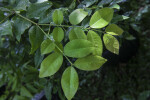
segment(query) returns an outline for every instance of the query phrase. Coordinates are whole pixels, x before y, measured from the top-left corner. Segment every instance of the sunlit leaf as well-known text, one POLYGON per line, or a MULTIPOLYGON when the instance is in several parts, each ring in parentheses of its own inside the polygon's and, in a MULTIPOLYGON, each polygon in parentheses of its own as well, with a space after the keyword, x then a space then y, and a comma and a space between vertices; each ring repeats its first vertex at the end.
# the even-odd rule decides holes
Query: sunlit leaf
POLYGON ((77 27, 74 28, 73 27, 69 33, 69 40, 80 39, 87 39, 87 38, 84 32, 81 28, 77 27))
POLYGON ((69 16, 69 20, 71 24, 76 25, 80 23, 88 14, 88 12, 86 12, 82 9, 77 9, 73 11, 69 16))
POLYGON ((113 53, 118 54, 119 54, 119 43, 117 39, 113 36, 108 34, 104 34, 103 39, 106 49, 113 53))
POLYGON ((78 74, 77 74, 76 70, 72 67, 68 67, 64 72, 61 79, 61 85, 65 95, 68 100, 71 100, 74 96, 77 91, 79 84, 78 74))
POLYGON ((63 15, 62 11, 57 9, 57 11, 56 9, 53 13, 52 19, 53 17, 53 22, 56 24, 61 24, 63 21, 63 15))
POLYGON ((83 58, 80 58, 75 61, 75 67, 79 68, 81 70, 90 71, 99 69, 107 60, 100 56, 94 55, 90 55, 83 58))
POLYGON ((92 16, 90 20, 90 27, 95 28, 102 28, 108 25, 112 19, 113 18, 113 14, 114 12, 112 8, 103 8, 95 12, 92 16))
POLYGON ((63 58, 62 54, 58 53, 53 53, 51 54, 44 59, 41 64, 39 77, 41 78, 53 75, 58 71, 61 66, 63 62, 63 58))
POLYGON ((56 42, 61 42, 62 41, 64 37, 64 33, 63 29, 59 27, 55 27, 53 30, 52 35, 53 33, 53 37, 56 42))
POLYGON ((93 43, 87 40, 81 39, 76 39, 74 40, 73 40, 67 43, 64 48, 64 52, 67 56, 72 57, 79 58, 84 57, 88 55, 93 52, 94 48, 93 43))
POLYGON ((115 24, 113 24, 109 25, 108 28, 107 26, 105 30, 106 32, 107 33, 113 35, 122 35, 123 31, 120 27, 115 24))

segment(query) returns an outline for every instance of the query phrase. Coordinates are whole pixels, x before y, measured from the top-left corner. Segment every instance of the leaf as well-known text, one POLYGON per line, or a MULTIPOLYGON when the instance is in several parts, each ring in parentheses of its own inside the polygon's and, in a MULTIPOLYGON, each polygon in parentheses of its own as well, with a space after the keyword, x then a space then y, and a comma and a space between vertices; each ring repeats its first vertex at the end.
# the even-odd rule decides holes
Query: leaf
POLYGON ((114 4, 114 5, 109 6, 112 8, 118 9, 119 11, 120 7, 118 4, 114 4))
POLYGON ((65 95, 68 100, 71 100, 74 96, 78 89, 79 83, 78 75, 76 71, 73 67, 68 67, 64 72, 61 79, 61 85, 65 95))
POLYGON ((73 27, 69 33, 69 39, 70 41, 76 39, 87 39, 87 38, 84 32, 81 28, 77 27, 74 28, 73 27))
POLYGON ((48 10, 46 11, 40 15, 39 22, 40 23, 48 23, 52 22, 52 14, 53 10, 48 11, 50 10, 48 10))
POLYGON ((11 35, 12 36, 13 35, 12 30, 12 26, 10 21, 7 21, 1 24, 0 25, 0 33, 1 37, 3 35, 11 35))
POLYGON ((17 3, 17 5, 14 9, 19 11, 26 10, 27 6, 29 6, 29 0, 19 0, 17 3))
POLYGON ((120 21, 122 21, 130 18, 128 16, 120 15, 115 14, 112 20, 112 23, 116 23, 120 21))
POLYGON ((76 67, 80 69, 80 70, 91 71, 99 69, 107 60, 100 56, 94 55, 88 55, 90 56, 85 56, 87 57, 77 59, 74 64, 75 66, 76 67))
POLYGON ((54 74, 58 71, 61 66, 63 62, 63 58, 62 54, 58 53, 55 53, 51 54, 43 60, 41 64, 39 77, 41 78, 53 75, 54 74))
POLYGON ((44 55, 41 55, 40 49, 38 49, 35 54, 34 57, 34 63, 36 68, 38 68, 40 65, 44 57, 44 55))
POLYGON ((112 19, 113 17, 113 13, 114 13, 113 9, 109 8, 103 8, 95 12, 92 16, 90 20, 90 27, 93 28, 102 28, 108 25, 112 19))
POLYGON ((47 100, 51 100, 52 98, 52 94, 53 84, 49 82, 47 86, 46 85, 44 89, 45 95, 47 100))
POLYGON ((95 49, 93 53, 93 55, 97 55, 101 56, 103 51, 103 46, 102 41, 99 35, 93 31, 89 31, 87 35, 87 39, 93 43, 95 47, 95 49))
POLYGON ((51 40, 47 39, 43 41, 41 45, 41 54, 47 54, 51 52, 55 49, 55 45, 51 40))
POLYGON ((40 46, 43 40, 44 36, 41 30, 36 26, 32 26, 29 31, 29 40, 31 44, 31 49, 30 54, 34 53, 40 46))
POLYGON ((67 43, 65 47, 64 46, 64 51, 65 55, 70 56, 68 57, 72 57, 79 58, 84 57, 88 55, 93 52, 94 48, 93 44, 89 41, 88 40, 80 39, 76 39, 74 40, 73 40, 67 43))
POLYGON ((39 16, 52 6, 52 3, 47 1, 48 2, 38 3, 34 3, 30 4, 29 8, 27 10, 27 17, 30 18, 41 17, 39 16))
POLYGON ((29 97, 33 97, 31 93, 23 86, 21 88, 21 94, 20 92, 21 96, 29 97))
POLYGON ((105 30, 106 32, 107 33, 113 35, 122 35, 123 31, 120 27, 115 24, 113 24, 109 25, 108 28, 107 26, 105 30))
POLYGON ((111 35, 107 34, 104 34, 103 39, 106 49, 113 53, 118 54, 119 54, 119 43, 117 39, 111 35))
POLYGON ((31 25, 32 24, 28 21, 22 18, 18 17, 13 17, 12 22, 13 27, 15 35, 16 35, 16 39, 19 41, 20 41, 21 36, 24 32, 24 31, 30 27, 31 25))
POLYGON ((110 3, 113 1, 111 0, 100 0, 102 1, 98 3, 98 5, 99 7, 110 3))
POLYGON ((61 24, 63 21, 63 15, 62 11, 57 9, 57 10, 54 11, 52 16, 53 20, 54 23, 57 24, 61 24))
POLYGON ((53 33, 53 37, 56 42, 61 42, 62 41, 64 37, 64 33, 63 29, 59 27, 55 27, 53 30, 52 35, 53 33))
POLYGON ((69 20, 71 24, 76 25, 80 23, 88 14, 88 12, 86 12, 82 9, 77 9, 73 11, 69 16, 69 20))
POLYGON ((56 46, 54 51, 58 53, 63 53, 63 46, 62 43, 55 42, 55 44, 57 47, 56 46), (57 48, 57 47, 59 47, 57 48), (58 49, 58 48, 60 48, 58 49), (60 50, 62 50, 60 51, 60 50), (61 52, 62 51, 62 52, 61 52))

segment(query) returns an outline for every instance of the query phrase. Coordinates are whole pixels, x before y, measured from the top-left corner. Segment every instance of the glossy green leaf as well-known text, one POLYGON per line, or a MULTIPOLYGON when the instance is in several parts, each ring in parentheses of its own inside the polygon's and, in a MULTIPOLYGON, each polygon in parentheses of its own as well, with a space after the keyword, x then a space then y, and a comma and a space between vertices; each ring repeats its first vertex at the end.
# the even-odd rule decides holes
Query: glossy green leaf
POLYGON ((78 74, 74 68, 72 67, 68 67, 64 72, 61 79, 61 85, 65 95, 68 100, 71 100, 74 96, 78 89, 79 83, 78 74))
POLYGON ((47 39, 43 41, 41 45, 41 54, 47 54, 51 52, 55 49, 55 44, 49 39, 47 39))
POLYGON ((102 28, 108 25, 112 19, 113 18, 113 14, 114 12, 112 8, 103 8, 95 12, 92 16, 90 20, 90 27, 93 28, 102 28))
POLYGON ((23 86, 21 88, 21 94, 20 92, 21 96, 29 97, 33 97, 31 93, 23 86))
POLYGON ((88 12, 87 12, 82 9, 77 9, 73 11, 69 16, 69 20, 71 24, 76 25, 80 23, 88 14, 88 12))
POLYGON ((63 51, 63 47, 62 43, 55 42, 55 46, 56 44, 55 49, 54 51, 58 53, 62 53, 63 51), (56 46, 57 46, 57 47, 56 48, 56 46), (59 48, 59 49, 58 50, 58 48, 59 48), (61 50, 61 51, 60 52, 60 50, 61 50))
POLYGON ((76 39, 87 39, 87 37, 82 29, 78 27, 75 27, 74 29, 73 27, 69 33, 69 39, 70 41, 76 39))
POLYGON ((31 18, 40 17, 41 14, 43 13, 52 6, 52 3, 47 1, 48 2, 38 3, 34 3, 30 4, 30 5, 27 11, 27 17, 31 18))
POLYGON ((52 14, 53 10, 48 10, 46 11, 40 15, 39 22, 40 23, 48 23, 52 22, 52 14))
POLYGON ((112 25, 107 26, 105 32, 106 30, 106 33, 113 35, 122 35, 123 31, 120 27, 115 24, 110 24, 112 25))
POLYGON ((109 7, 114 8, 119 10, 120 8, 121 7, 117 4, 115 4, 109 7))
POLYGON ((15 35, 16 35, 16 39, 19 41, 20 41, 21 36, 24 32, 24 31, 30 27, 31 25, 32 24, 28 21, 22 18, 18 17, 13 17, 12 22, 13 27, 15 35))
POLYGON ((34 53, 41 45, 41 44, 43 40, 44 36, 42 32, 37 26, 34 26, 30 28, 29 33, 29 40, 31 44, 31 49, 30 54, 34 53))
POLYGON ((93 43, 87 40, 81 39, 77 39, 73 40, 67 43, 65 47, 64 46, 64 51, 65 55, 70 56, 68 57, 72 57, 79 58, 84 57, 88 55, 93 52, 94 48, 93 43))
POLYGON ((26 10, 27 6, 29 6, 29 0, 19 0, 17 3, 17 5, 14 9, 18 11, 26 10))
POLYGON ((57 10, 54 11, 52 16, 53 20, 54 23, 57 24, 61 24, 63 21, 63 15, 62 11, 57 9, 57 10))
POLYGON ((7 21, 1 24, 0 25, 0 33, 1 37, 3 35, 12 35, 10 36, 14 35, 12 33, 12 26, 10 21, 7 21))
POLYGON ((63 58, 62 54, 58 53, 55 53, 51 54, 43 60, 41 64, 39 77, 41 78, 53 75, 54 74, 58 71, 61 66, 63 62, 63 58))
POLYGON ((61 42, 62 41, 64 37, 64 33, 63 29, 59 27, 55 27, 53 30, 52 35, 53 33, 53 37, 56 42, 61 42))
POLYGON ((103 39, 106 49, 113 53, 118 54, 119 54, 119 43, 117 39, 113 36, 108 34, 104 34, 103 39))
POLYGON ((87 39, 93 43, 95 48, 94 53, 93 51, 93 55, 97 55, 101 56, 103 51, 103 46, 102 41, 99 35, 93 31, 89 31, 87 35, 87 39))
POLYGON ((88 55, 90 56, 85 56, 87 57, 77 59, 74 64, 75 66, 76 67, 80 69, 81 70, 90 71, 99 69, 107 60, 100 56, 94 55, 88 55))

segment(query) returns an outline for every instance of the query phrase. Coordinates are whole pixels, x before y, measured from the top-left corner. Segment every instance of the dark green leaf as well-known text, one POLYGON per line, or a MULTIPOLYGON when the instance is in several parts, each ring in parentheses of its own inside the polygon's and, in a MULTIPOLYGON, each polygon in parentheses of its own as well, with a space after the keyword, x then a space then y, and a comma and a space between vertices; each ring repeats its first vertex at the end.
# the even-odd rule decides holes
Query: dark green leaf
POLYGON ((29 33, 29 38, 31 45, 31 49, 30 54, 34 53, 40 46, 43 40, 44 36, 42 32, 37 26, 34 26, 30 28, 29 33))
POLYGON ((90 55, 83 58, 80 58, 75 61, 75 67, 79 68, 81 70, 90 71, 99 69, 107 60, 100 56, 94 55, 90 55))
POLYGON ((21 96, 29 97, 33 97, 31 93, 23 86, 21 88, 21 94, 20 92, 21 96))
POLYGON ((0 33, 1 37, 3 35, 12 35, 10 36, 14 35, 12 33, 12 26, 10 21, 7 21, 1 24, 0 25, 0 33))
POLYGON ((27 6, 29 6, 29 0, 19 0, 16 7, 13 9, 21 11, 23 10, 26 10, 27 6))
POLYGON ((25 30, 31 26, 31 23, 28 21, 22 18, 18 17, 13 17, 12 22, 13 27, 15 35, 16 35, 16 38, 19 42, 21 37, 21 36, 24 32, 25 30))
POLYGON ((43 13, 52 6, 52 3, 47 1, 48 2, 38 3, 30 4, 30 5, 27 11, 27 17, 31 18, 40 17, 41 14, 43 13))
POLYGON ((73 67, 68 67, 64 72, 61 79, 61 85, 65 95, 68 100, 71 100, 74 96, 78 89, 79 83, 78 75, 76 71, 73 67))
POLYGON ((72 57, 79 58, 84 57, 88 55, 93 52, 94 48, 93 43, 87 40, 81 39, 77 39, 73 40, 67 43, 65 47, 64 48, 64 52, 67 56, 72 57))
POLYGON ((47 57, 45 58, 41 64, 39 77, 41 78, 53 75, 54 74, 58 71, 61 66, 63 62, 63 58, 62 54, 58 53, 54 53, 52 54, 51 54, 47 57))

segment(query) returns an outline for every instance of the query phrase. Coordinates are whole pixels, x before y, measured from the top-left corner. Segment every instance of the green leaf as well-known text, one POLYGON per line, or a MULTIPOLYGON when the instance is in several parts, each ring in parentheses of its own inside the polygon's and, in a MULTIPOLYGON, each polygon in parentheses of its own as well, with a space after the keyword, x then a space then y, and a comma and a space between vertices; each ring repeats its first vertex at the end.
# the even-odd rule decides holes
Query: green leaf
POLYGON ((93 31, 89 31, 87 35, 87 39, 93 43, 95 47, 95 49, 93 53, 93 55, 97 55, 101 56, 103 51, 103 46, 102 41, 99 35, 93 31))
POLYGON ((112 2, 112 0, 101 0, 98 4, 98 6, 102 6, 108 4, 112 2))
POLYGON ((82 9, 77 9, 73 11, 69 16, 69 20, 71 24, 76 25, 80 23, 88 14, 88 12, 86 12, 82 9))
POLYGON ((43 41, 41 45, 41 54, 47 54, 51 52, 55 49, 55 45, 51 40, 47 39, 43 41))
POLYGON ((53 84, 49 82, 47 86, 45 86, 44 90, 46 98, 48 99, 46 100, 51 100, 52 98, 52 94, 53 84))
POLYGON ((62 11, 57 9, 57 10, 54 11, 52 16, 53 20, 54 23, 57 24, 61 24, 63 21, 63 15, 62 11))
POLYGON ((74 28, 73 27, 69 33, 69 39, 70 41, 76 39, 87 39, 87 38, 84 32, 81 28, 77 27, 74 28))
POLYGON ((30 27, 31 25, 32 24, 28 21, 22 18, 18 17, 13 17, 12 22, 13 27, 15 35, 16 35, 16 39, 19 41, 20 41, 21 36, 24 32, 24 31, 30 27))
POLYGON ((30 28, 29 33, 29 40, 31 44, 31 49, 30 54, 34 53, 40 46, 43 40, 44 36, 42 32, 37 26, 34 26, 30 28))
POLYGON ((64 48, 64 52, 67 56, 72 57, 79 58, 84 57, 88 55, 93 52, 94 48, 93 44, 89 41, 88 40, 80 39, 76 39, 74 40, 73 40, 67 43, 65 47, 64 48))
POLYGON ((10 21, 7 21, 1 24, 0 25, 0 33, 1 37, 3 35, 12 35, 10 36, 14 35, 12 33, 12 26, 10 21))
POLYGON ((58 71, 61 66, 63 62, 63 58, 62 54, 58 53, 55 53, 51 54, 43 60, 41 64, 39 77, 41 78, 53 75, 54 74, 58 71))
POLYGON ((40 14, 39 23, 48 23, 52 22, 52 14, 53 10, 48 10, 43 13, 42 14, 41 16, 40 14))
POLYGON ((114 8, 119 10, 120 8, 121 7, 117 4, 115 4, 109 7, 114 8))
POLYGON ((27 11, 27 17, 30 18, 41 17, 39 16, 52 6, 52 3, 47 1, 47 2, 40 3, 36 3, 30 4, 30 5, 27 11))
POLYGON ((115 14, 111 22, 114 23, 116 23, 123 20, 129 19, 129 17, 128 16, 120 15, 115 14))
POLYGON ((31 93, 23 86, 21 88, 21 94, 20 92, 21 96, 29 97, 33 97, 31 93))
POLYGON ((120 27, 115 24, 110 24, 112 25, 107 26, 105 30, 106 32, 107 33, 113 35, 122 35, 123 31, 120 27))
POLYGON ((62 53, 63 52, 63 46, 62 43, 55 42, 55 44, 57 47, 56 46, 54 51, 58 53, 62 53), (57 48, 57 47, 59 47, 57 48), (60 50, 62 50, 60 51, 60 50), (59 49, 58 49, 59 48, 59 49), (61 51, 62 51, 62 52, 61 51))
POLYGON ((91 71, 99 69, 107 60, 100 56, 94 55, 88 55, 90 56, 85 56, 87 57, 77 59, 74 64, 75 66, 76 67, 80 69, 80 70, 91 71))
POLYGON ((61 79, 61 85, 65 95, 68 100, 71 100, 74 96, 78 89, 79 83, 78 75, 76 71, 73 67, 68 67, 64 72, 61 79))
POLYGON ((90 20, 90 27, 93 28, 102 28, 108 25, 112 19, 113 18, 113 14, 114 12, 112 8, 103 8, 95 12, 92 16, 90 20))
POLYGON ((108 34, 104 34, 103 39, 106 49, 113 53, 118 54, 119 54, 119 43, 117 39, 113 36, 108 34))
POLYGON ((64 37, 64 33, 63 29, 59 27, 55 27, 53 30, 52 35, 53 33, 53 37, 56 42, 61 42, 62 41, 64 37))
POLYGON ((29 6, 29 0, 19 0, 17 3, 17 5, 14 9, 19 11, 26 10, 27 6, 29 6))

